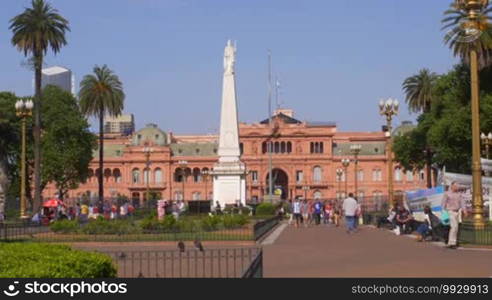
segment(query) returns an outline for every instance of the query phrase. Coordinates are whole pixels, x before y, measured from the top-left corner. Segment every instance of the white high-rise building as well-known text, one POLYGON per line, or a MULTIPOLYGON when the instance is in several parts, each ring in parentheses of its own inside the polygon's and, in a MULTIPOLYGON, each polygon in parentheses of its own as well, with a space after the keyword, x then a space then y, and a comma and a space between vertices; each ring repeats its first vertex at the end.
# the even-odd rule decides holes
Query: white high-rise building
POLYGON ((71 70, 63 67, 57 66, 42 69, 42 76, 41 83, 43 89, 48 85, 54 85, 62 89, 75 95, 75 80, 71 70))

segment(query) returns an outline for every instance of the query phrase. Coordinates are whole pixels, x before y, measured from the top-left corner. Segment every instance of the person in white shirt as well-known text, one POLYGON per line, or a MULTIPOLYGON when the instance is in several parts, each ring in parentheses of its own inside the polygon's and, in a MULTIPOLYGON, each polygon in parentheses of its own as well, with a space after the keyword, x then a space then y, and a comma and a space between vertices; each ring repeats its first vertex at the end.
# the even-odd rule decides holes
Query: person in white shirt
POLYGON ((299 200, 299 199, 296 198, 293 203, 292 206, 292 212, 294 216, 296 222, 295 224, 296 228, 298 228, 300 224, 301 220, 301 204, 299 200))
POLYGON ((355 226, 357 210, 358 210, 358 205, 357 201, 353 198, 353 193, 349 193, 349 197, 344 200, 343 203, 342 208, 344 213, 347 229, 347 233, 350 233, 355 231, 355 226))

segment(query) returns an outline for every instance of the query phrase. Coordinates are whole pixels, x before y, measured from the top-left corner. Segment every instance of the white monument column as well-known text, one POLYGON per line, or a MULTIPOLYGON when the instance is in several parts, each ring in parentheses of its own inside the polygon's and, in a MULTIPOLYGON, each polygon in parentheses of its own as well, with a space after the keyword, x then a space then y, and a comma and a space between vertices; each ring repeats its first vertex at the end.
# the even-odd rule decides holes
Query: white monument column
POLYGON ((223 85, 220 126, 219 145, 218 151, 219 159, 215 165, 212 173, 214 178, 213 183, 214 207, 218 202, 223 209, 226 204, 234 204, 240 202, 245 205, 245 177, 246 173, 244 164, 240 160, 239 132, 235 79, 235 73, 234 69, 236 48, 229 39, 224 51, 224 64, 223 85))

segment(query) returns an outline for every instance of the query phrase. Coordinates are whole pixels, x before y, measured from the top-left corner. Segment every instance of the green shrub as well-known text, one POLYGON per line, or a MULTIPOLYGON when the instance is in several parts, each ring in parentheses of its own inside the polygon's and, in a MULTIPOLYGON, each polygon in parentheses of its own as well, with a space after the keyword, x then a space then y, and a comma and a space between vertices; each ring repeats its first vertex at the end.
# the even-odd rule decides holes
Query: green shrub
POLYGON ((75 220, 60 220, 53 222, 50 226, 50 228, 53 232, 58 233, 75 233, 79 231, 79 227, 80 227, 77 221, 75 220))
POLYGON ((35 243, 0 243, 0 278, 109 278, 116 277, 116 269, 110 257, 103 254, 71 249, 69 246, 63 245, 35 243))
POLYGON ((265 202, 260 204, 259 204, 256 209, 256 215, 266 216, 273 215, 275 214, 275 210, 276 210, 274 205, 270 203, 265 202))
POLYGON ((160 229, 161 225, 158 219, 154 217, 147 217, 140 221, 140 227, 145 230, 156 230, 160 229))
POLYGON ((244 206, 239 209, 239 213, 246 216, 250 214, 251 213, 251 209, 250 207, 246 207, 244 206))
POLYGON ((132 234, 140 232, 140 228, 135 225, 131 220, 107 220, 101 217, 94 220, 89 221, 89 223, 82 227, 82 232, 86 234, 132 234))
POLYGON ((191 232, 196 230, 200 228, 199 227, 194 220, 190 219, 180 218, 176 221, 175 226, 175 228, 183 232, 191 232))
POLYGON ((241 227, 247 224, 248 220, 246 216, 244 215, 225 215, 221 217, 224 228, 229 228, 227 229, 241 227))
POLYGON ((213 216, 208 216, 204 218, 200 221, 200 225, 203 230, 216 230, 222 221, 221 217, 216 215, 211 215, 213 216))
POLYGON ((160 222, 161 224, 161 228, 165 230, 171 230, 175 229, 176 225, 176 218, 172 215, 166 215, 162 221, 160 222))

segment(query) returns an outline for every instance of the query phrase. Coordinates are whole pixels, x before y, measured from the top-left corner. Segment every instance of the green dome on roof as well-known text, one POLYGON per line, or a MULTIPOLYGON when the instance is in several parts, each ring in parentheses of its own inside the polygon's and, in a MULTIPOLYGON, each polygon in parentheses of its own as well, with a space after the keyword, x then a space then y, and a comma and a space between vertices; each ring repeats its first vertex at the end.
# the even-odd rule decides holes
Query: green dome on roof
POLYGON ((147 124, 145 128, 141 129, 134 134, 132 140, 132 145, 137 146, 141 146, 145 145, 145 143, 149 142, 154 145, 159 146, 163 146, 168 144, 167 135, 165 132, 158 128, 156 124, 149 123, 151 124, 147 124))
POLYGON ((416 128, 416 124, 415 126, 411 121, 403 121, 400 126, 396 127, 393 131, 392 134, 393 136, 402 135, 411 131, 415 128, 416 128))

